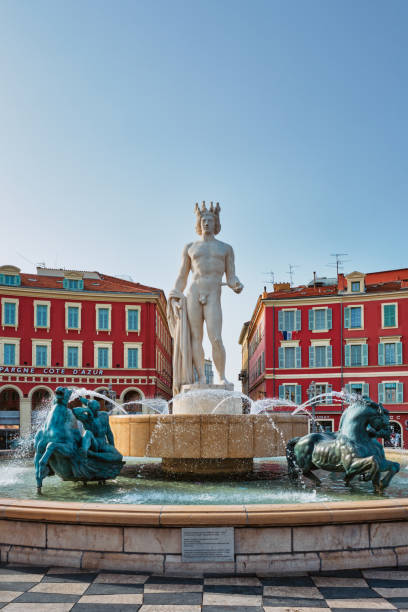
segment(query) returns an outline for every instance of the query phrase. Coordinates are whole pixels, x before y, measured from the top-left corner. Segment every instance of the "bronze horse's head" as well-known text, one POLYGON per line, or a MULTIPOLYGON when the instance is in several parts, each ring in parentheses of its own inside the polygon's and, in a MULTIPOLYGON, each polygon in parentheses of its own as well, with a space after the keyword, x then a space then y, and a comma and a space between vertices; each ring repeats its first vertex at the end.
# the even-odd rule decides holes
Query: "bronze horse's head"
POLYGON ((372 414, 369 419, 366 429, 371 437, 380 438, 387 440, 390 438, 391 430, 389 416, 389 411, 380 403, 373 402, 369 397, 365 397, 361 398, 372 412, 372 414))

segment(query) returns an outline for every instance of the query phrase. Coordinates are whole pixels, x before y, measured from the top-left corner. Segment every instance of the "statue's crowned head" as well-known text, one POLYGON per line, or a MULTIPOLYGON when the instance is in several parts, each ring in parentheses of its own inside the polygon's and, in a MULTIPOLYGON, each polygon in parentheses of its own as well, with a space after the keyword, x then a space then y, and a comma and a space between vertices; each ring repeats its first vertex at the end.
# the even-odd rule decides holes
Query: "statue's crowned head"
POLYGON ((196 222, 196 231, 198 235, 203 235, 203 222, 205 219, 209 219, 213 220, 214 224, 214 235, 220 233, 221 227, 219 215, 220 211, 220 206, 218 202, 214 205, 212 201, 208 209, 204 200, 201 205, 201 209, 197 203, 195 204, 196 222))

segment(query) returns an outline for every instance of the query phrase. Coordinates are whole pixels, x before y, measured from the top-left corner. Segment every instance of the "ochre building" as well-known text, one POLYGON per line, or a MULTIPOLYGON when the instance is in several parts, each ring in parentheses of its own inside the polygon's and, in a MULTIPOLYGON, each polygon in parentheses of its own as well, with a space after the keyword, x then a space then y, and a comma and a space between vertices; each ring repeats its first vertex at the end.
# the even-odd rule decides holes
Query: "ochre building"
MULTIPOLYGON (((288 283, 274 284, 274 292, 265 292, 259 297, 248 328, 245 323, 240 338, 243 351, 248 351, 248 365, 239 375, 251 398, 279 397, 300 404, 317 395, 325 392, 346 390, 369 396, 376 401, 382 402, 390 411, 393 430, 396 435, 396 443, 408 446, 408 269, 368 273, 354 272, 345 276, 340 273, 336 279, 318 279, 306 286, 290 287, 288 283)), ((316 418, 325 429, 336 430, 345 404, 315 402, 316 418)))
MULTIPOLYGON (((18 267, 8 265, 0 267, 0 447, 6 447, 13 436, 29 432, 35 412, 59 385, 70 387, 83 387, 105 393, 109 390, 115 394, 119 403, 160 396, 166 398, 171 398, 172 376, 172 343, 166 319, 166 299, 162 290, 95 272, 37 268, 37 274, 23 274, 18 267)), ((142 411, 144 407, 139 403, 134 409, 142 411)))

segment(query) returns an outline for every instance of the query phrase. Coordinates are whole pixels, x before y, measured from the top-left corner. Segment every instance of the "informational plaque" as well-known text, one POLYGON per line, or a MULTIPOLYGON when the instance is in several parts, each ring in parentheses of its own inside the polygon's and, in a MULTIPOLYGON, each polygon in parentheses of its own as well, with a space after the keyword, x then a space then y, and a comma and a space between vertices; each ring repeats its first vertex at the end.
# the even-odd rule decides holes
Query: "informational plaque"
POLYGON ((220 528, 204 527, 202 528, 182 528, 182 561, 187 562, 191 562, 218 561, 223 562, 234 561, 234 527, 222 527, 220 528))

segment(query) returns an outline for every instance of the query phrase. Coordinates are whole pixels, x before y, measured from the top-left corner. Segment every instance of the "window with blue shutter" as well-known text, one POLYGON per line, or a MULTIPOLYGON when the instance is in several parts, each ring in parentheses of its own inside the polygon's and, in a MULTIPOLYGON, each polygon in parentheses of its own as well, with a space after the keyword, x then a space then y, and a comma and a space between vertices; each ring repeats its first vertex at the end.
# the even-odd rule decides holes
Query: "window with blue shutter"
POLYGON ((285 386, 283 385, 279 385, 279 399, 285 399, 285 386))
POLYGON ((363 307, 360 306, 356 307, 350 307, 350 327, 351 329, 356 328, 361 328, 362 326, 362 308, 363 307))
POLYGON ((108 368, 109 366, 109 349, 105 347, 98 347, 97 356, 98 358, 98 362, 97 367, 100 368, 108 368))
POLYGON ((393 382, 389 383, 385 382, 387 383, 383 383, 384 387, 384 403, 388 404, 392 404, 396 403, 397 399, 397 383, 393 382))
POLYGON ((302 330, 301 329, 301 311, 302 310, 298 309, 296 311, 296 328, 295 326, 296 331, 302 330))
POLYGON ((1 285, 14 286, 20 286, 21 284, 21 277, 18 275, 14 275, 0 274, 0 283, 1 285))
POLYGON ((383 307, 383 324, 384 328, 389 327, 395 327, 396 325, 396 304, 384 304, 383 307))
POLYGON ((345 354, 345 365, 346 367, 350 367, 351 365, 351 345, 347 345, 347 343, 344 348, 345 354))
POLYGON ((285 367, 288 368, 294 368, 295 366, 295 347, 285 347, 284 352, 285 350, 285 367))
POLYGON ((98 330, 109 330, 109 309, 107 308, 99 308, 98 311, 98 330))
POLYGON ((135 309, 128 309, 127 313, 128 317, 128 324, 127 326, 129 331, 138 331, 139 329, 139 311, 135 309))
POLYGON ((302 386, 298 384, 296 386, 296 396, 295 394, 296 399, 295 400, 296 404, 300 405, 302 402, 302 386))
POLYGON ((279 347, 278 352, 279 368, 284 368, 285 366, 284 349, 283 347, 279 347))
POLYGON ((281 309, 278 313, 278 329, 279 331, 283 331, 284 329, 284 323, 283 312, 281 309))
POLYGON ((313 368, 314 366, 315 368, 315 348, 314 346, 310 346, 309 349, 309 367, 313 368))
POLYGON ((326 347, 324 346, 315 346, 315 366, 318 367, 326 367, 326 347))
POLYGON ((296 368, 301 368, 301 348, 300 346, 295 348, 296 362, 296 368))
POLYGON ((4 365, 7 366, 11 366, 16 365, 15 359, 16 357, 15 344, 4 344, 4 365))
POLYGON ((326 329, 326 309, 315 309, 314 312, 314 329, 317 330, 322 330, 326 329))
POLYGON ((68 361, 67 367, 72 368, 77 368, 79 365, 79 352, 78 347, 70 346, 67 349, 67 363, 68 361))
POLYGON ((68 329, 78 329, 79 327, 79 307, 70 307, 72 306, 68 307, 68 329))
POLYGON ((314 328, 314 313, 313 309, 310 309, 308 314, 309 330, 313 330, 314 328))
POLYGON ((349 327, 350 329, 350 309, 349 307, 345 307, 344 312, 344 327, 348 329, 349 327))
POLYGON ((45 345, 36 345, 36 352, 35 350, 36 358, 36 366, 39 367, 43 367, 47 366, 47 346, 45 345))
POLYGON ((401 365, 403 363, 402 358, 402 342, 397 342, 396 345, 396 363, 397 365, 401 365))
POLYGON ((363 383, 362 386, 362 395, 365 396, 369 397, 369 384, 367 383, 363 383))
POLYGON ((380 403, 384 403, 384 383, 378 383, 378 400, 380 403))
POLYGON ((360 281, 352 281, 351 284, 351 291, 354 292, 360 292, 360 281))
POLYGON ((397 403, 403 403, 404 399, 403 398, 403 383, 397 383, 397 403))
MULTIPOLYGON (((326 389, 327 394, 331 394, 333 390, 333 389, 332 385, 328 384, 327 387, 327 391, 326 389)), ((333 400, 332 401, 332 397, 327 397, 325 402, 331 404, 333 400)))
POLYGON ((63 288, 69 290, 83 290, 84 286, 84 283, 82 279, 72 279, 64 278, 63 283, 63 288))
POLYGON ((138 368, 138 349, 136 348, 128 348, 128 367, 131 368, 138 368))
POLYGON ((352 344, 351 346, 350 344, 350 363, 351 367, 358 367, 362 365, 362 345, 356 344, 357 345, 352 344))
POLYGON ((326 349, 326 366, 328 367, 332 367, 332 346, 327 346, 326 349))
POLYGON ((384 343, 379 343, 378 346, 378 365, 385 365, 385 358, 384 343))
POLYGON ((4 304, 4 324, 7 325, 16 325, 16 303, 6 302, 4 304))
POLYGON ((327 308, 326 310, 327 324, 327 328, 328 330, 332 329, 332 310, 331 308, 327 308))
POLYGON ((395 365, 396 363, 396 348, 395 343, 384 343, 384 347, 385 365, 395 365))
POLYGON ((368 346, 367 344, 363 344, 362 347, 362 364, 363 366, 367 366, 368 364, 368 346))
POLYGON ((47 327, 48 325, 48 306, 46 305, 37 305, 36 308, 36 327, 47 327))

